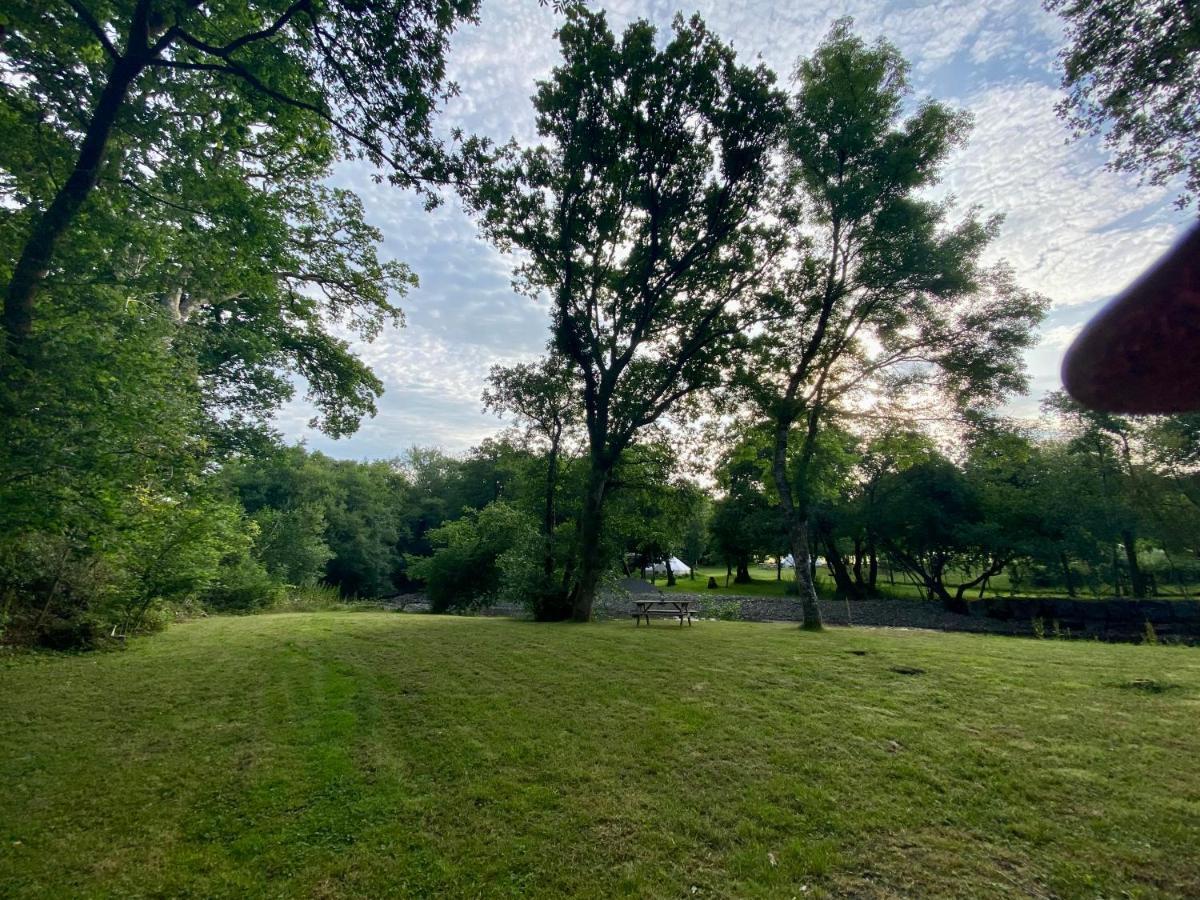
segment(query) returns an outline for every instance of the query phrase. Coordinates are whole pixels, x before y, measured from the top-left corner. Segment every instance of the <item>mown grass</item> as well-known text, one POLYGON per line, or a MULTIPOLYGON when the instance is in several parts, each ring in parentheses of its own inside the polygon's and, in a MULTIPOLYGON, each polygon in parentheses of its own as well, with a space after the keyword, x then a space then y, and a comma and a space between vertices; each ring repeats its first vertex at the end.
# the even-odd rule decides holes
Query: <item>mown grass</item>
MULTIPOLYGON (((719 587, 713 593, 743 596, 782 597, 786 595, 786 587, 795 580, 794 570, 784 569, 777 575, 773 565, 751 565, 752 582, 738 585, 723 567, 700 566, 696 568, 694 578, 678 576, 676 586, 667 586, 665 574, 650 578, 656 587, 665 592, 706 592, 709 576, 716 578, 719 587)), ((1064 588, 1038 587, 1025 583, 1013 587, 1007 573, 1002 573, 989 581, 983 597, 1068 597, 1064 588)), ((881 569, 877 582, 877 592, 880 597, 907 600, 925 600, 922 589, 901 572, 893 572, 889 582, 886 572, 881 569)), ((1163 580, 1156 599, 1179 599, 1200 597, 1200 584, 1183 588, 1163 580)), ((833 579, 824 567, 817 569, 817 590, 828 597, 834 593, 833 579)), ((1111 586, 1102 586, 1103 590, 1098 595, 1080 587, 1076 599, 1087 600, 1112 595, 1111 586)), ((967 599, 977 599, 981 595, 977 588, 967 593, 967 599)), ((951 588, 957 587, 957 580, 952 576, 947 581, 951 588)))
POLYGON ((859 629, 810 634, 785 625, 703 622, 690 629, 619 624, 546 626, 509 620, 351 612, 215 618, 175 627, 120 652, 12 657, 0 669, 0 892, 7 896, 721 896, 1200 896, 1200 655, 1194 649, 859 629))

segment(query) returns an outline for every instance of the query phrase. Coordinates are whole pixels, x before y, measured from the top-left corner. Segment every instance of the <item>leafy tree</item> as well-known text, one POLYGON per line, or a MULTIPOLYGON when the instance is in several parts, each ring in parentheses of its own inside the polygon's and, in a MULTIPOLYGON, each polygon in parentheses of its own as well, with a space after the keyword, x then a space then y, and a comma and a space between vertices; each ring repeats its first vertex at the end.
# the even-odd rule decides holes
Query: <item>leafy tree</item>
POLYGON ((943 457, 935 457, 885 477, 880 484, 876 523, 880 529, 881 539, 891 558, 915 577, 933 599, 940 600, 950 611, 966 613, 966 592, 985 583, 1029 549, 1034 537, 1019 519, 1019 509, 1005 503, 1013 498, 990 495, 984 484, 943 457), (955 573, 964 577, 956 587, 949 583, 955 573))
MULTIPOLYGON (((56 269, 56 252, 83 214, 118 212, 129 196, 156 200, 159 207, 187 207, 201 198, 189 189, 195 176, 235 190, 229 202, 236 205, 247 196, 231 172, 285 188, 289 180, 319 175, 335 155, 364 157, 386 167, 394 184, 415 188, 446 177, 448 169, 441 146, 432 133, 432 115, 446 93, 444 55, 450 33, 459 21, 475 15, 475 0, 430 0, 365 4, 330 0, 263 0, 253 3, 169 3, 162 0, 70 1, 50 4, 20 0, 6 8, 4 117, 23 138, 6 158, 8 217, 20 236, 8 241, 15 263, 5 279, 4 326, 15 349, 31 334, 37 296, 56 269), (101 184, 107 196, 90 210, 86 205, 101 184), (36 146, 49 151, 51 166, 43 169, 36 146)), ((297 234, 317 260, 341 239, 337 231, 323 232, 331 213, 347 214, 346 196, 309 187, 292 204, 297 234)), ((159 285, 169 297, 184 278, 159 285)), ((192 210, 201 233, 206 223, 203 210, 192 210)), ((277 205, 284 194, 263 189, 277 205)), ((199 260, 179 260, 182 269, 199 260)), ((327 288, 318 277, 306 281, 327 288)))
POLYGON ((868 438, 856 463, 856 483, 849 500, 848 516, 855 546, 855 577, 861 591, 866 594, 873 594, 877 591, 879 559, 880 525, 878 518, 879 489, 884 478, 918 463, 932 458, 935 452, 932 440, 921 432, 909 429, 889 429, 868 438), (865 578, 862 573, 862 555, 866 556, 867 570, 865 578))
POLYGON ((1124 553, 1130 591, 1135 598, 1146 596, 1148 586, 1138 559, 1138 532, 1146 497, 1135 460, 1134 448, 1137 425, 1127 417, 1086 409, 1062 392, 1055 392, 1048 396, 1044 405, 1061 416, 1070 434, 1069 447, 1093 469, 1100 481, 1109 534, 1115 590, 1118 595, 1122 593, 1117 551, 1124 553))
POLYGON ((714 512, 713 502, 706 491, 692 485, 692 500, 687 505, 687 514, 684 520, 680 554, 681 559, 689 565, 693 571, 693 575, 709 552, 711 523, 714 512))
POLYGON ((751 582, 749 566, 752 559, 775 553, 786 543, 778 510, 764 484, 763 442, 750 439, 735 444, 721 460, 716 472, 717 485, 722 494, 713 505, 711 525, 714 548, 724 559, 727 565, 736 568, 735 584, 751 582))
POLYGON ((1200 7, 1189 0, 1045 0, 1045 7, 1063 16, 1067 27, 1067 46, 1062 52, 1064 98, 1057 108, 1078 136, 1102 134, 1113 154, 1112 169, 1142 173, 1152 184, 1165 185, 1182 176, 1185 186, 1177 201, 1180 208, 1189 205, 1200 186, 1200 7))
POLYGON ((268 572, 285 585, 312 585, 325 577, 327 564, 334 554, 326 539, 328 527, 327 513, 333 502, 336 487, 323 457, 308 454, 301 446, 260 453, 251 459, 233 461, 224 467, 221 476, 258 528, 254 553, 268 572))
POLYGON ((618 531, 627 552, 654 572, 662 565, 668 587, 677 585, 676 574, 670 564, 671 557, 683 552, 690 524, 694 520, 703 501, 703 494, 693 483, 673 475, 665 466, 654 483, 634 486, 622 481, 621 495, 614 503, 614 512, 611 530, 618 531))
POLYGON ((967 555, 970 549, 967 531, 981 520, 978 502, 962 474, 949 460, 939 457, 922 462, 886 477, 882 483, 876 518, 884 544, 891 557, 918 578, 929 594, 949 606, 957 605, 947 590, 946 579, 948 572, 967 555))
POLYGON ((437 548, 431 556, 413 560, 410 567, 414 575, 426 581, 431 608, 435 611, 472 608, 485 605, 495 599, 501 587, 500 557, 515 547, 527 547, 531 536, 536 536, 536 525, 530 517, 501 500, 433 530, 431 537, 437 548))
MULTIPOLYGON (((180 377, 179 367, 161 354, 164 326, 156 318, 133 315, 95 322, 85 310, 57 306, 47 318, 46 355, 52 364, 33 373, 21 386, 0 378, 0 401, 9 409, 17 389, 33 390, 41 400, 28 414, 2 419, 0 447, 0 629, 17 640, 40 639, 51 621, 64 628, 103 626, 106 633, 117 623, 114 605, 121 591, 140 592, 121 544, 140 541, 138 530, 151 524, 139 521, 143 507, 130 501, 135 497, 168 498, 188 512, 195 497, 201 496, 206 447, 197 436, 199 418, 194 381, 180 377)), ((152 590, 144 596, 154 603, 152 590)))
MULTIPOLYGON (((611 486, 613 490, 606 513, 604 540, 606 557, 623 556, 636 559, 638 568, 660 564, 681 540, 692 497, 692 486, 675 475, 680 463, 675 448, 661 431, 656 430, 643 437, 642 441, 625 452, 613 472, 611 486)), ((668 574, 668 583, 673 583, 673 576, 668 574)))
POLYGON ((1100 575, 1111 562, 1110 550, 1116 542, 1102 481, 1095 470, 1063 441, 1046 441, 1039 444, 1037 454, 1042 476, 1035 500, 1046 539, 1043 545, 1035 549, 1033 556, 1047 571, 1056 568, 1068 596, 1075 596, 1080 587, 1087 586, 1095 593, 1099 593, 1100 575))
POLYGON ((581 382, 589 469, 580 520, 579 568, 573 591, 573 618, 589 619, 602 570, 605 508, 615 467, 640 433, 685 397, 721 381, 723 361, 744 330, 766 240, 755 219, 780 118, 781 103, 765 68, 748 68, 697 19, 676 19, 669 40, 658 46, 656 29, 645 21, 633 22, 618 40, 603 14, 572 6, 558 34, 563 60, 534 95, 538 130, 546 143, 524 150, 510 145, 469 201, 481 212, 484 231, 503 249, 520 249, 528 258, 517 270, 527 290, 551 295, 555 349, 570 362, 581 382))
POLYGON ((122 614, 115 626, 116 633, 126 634, 139 628, 155 601, 178 602, 199 596, 214 589, 218 592, 246 578, 248 556, 255 529, 246 527, 241 509, 236 505, 199 495, 180 500, 155 496, 144 491, 130 498, 132 530, 118 545, 118 553, 129 582, 121 589, 119 605, 122 614))
MULTIPOLYGON (((538 363, 492 368, 488 387, 483 397, 485 406, 499 413, 511 413, 524 427, 529 443, 543 444, 545 455, 545 477, 543 490, 542 521, 543 549, 542 553, 543 593, 549 591, 557 566, 555 536, 559 524, 558 503, 561 458, 577 439, 576 430, 579 424, 576 381, 566 361, 559 356, 551 355, 538 363)), ((552 619, 567 619, 571 612, 566 584, 561 584, 557 592, 561 596, 558 603, 545 602, 539 605, 539 612, 552 619)))
POLYGON ((958 224, 948 224, 949 206, 921 198, 922 192, 937 182, 942 161, 966 135, 968 119, 936 102, 924 101, 907 117, 908 68, 896 49, 885 41, 870 47, 851 33, 849 21, 840 21, 812 57, 798 65, 798 89, 792 101, 783 186, 777 207, 791 242, 791 252, 777 256, 787 267, 776 273, 780 288, 774 324, 763 331, 740 381, 753 406, 773 424, 773 476, 789 532, 807 628, 821 627, 815 589, 809 574, 809 523, 815 483, 810 470, 821 430, 829 423, 872 404, 883 415, 888 396, 929 396, 963 404, 980 404, 1025 386, 1020 351, 1032 342, 1031 330, 1042 314, 1044 301, 1019 289, 1005 267, 984 268, 979 257, 997 233, 997 221, 979 221, 972 212, 958 224))

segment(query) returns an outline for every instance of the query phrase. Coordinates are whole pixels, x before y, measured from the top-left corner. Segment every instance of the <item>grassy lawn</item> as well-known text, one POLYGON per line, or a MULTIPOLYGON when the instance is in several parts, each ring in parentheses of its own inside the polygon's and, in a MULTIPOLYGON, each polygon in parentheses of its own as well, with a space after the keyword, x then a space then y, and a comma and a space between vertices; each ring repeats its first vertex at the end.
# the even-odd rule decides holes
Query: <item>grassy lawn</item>
MULTIPOLYGON (((678 576, 675 587, 668 587, 665 574, 654 577, 654 586, 665 592, 707 593, 707 581, 710 576, 715 577, 719 587, 714 593, 743 596, 785 597, 786 585, 795 581, 795 570, 783 569, 778 580, 773 566, 752 565, 749 570, 753 580, 746 584, 736 584, 733 575, 729 575, 727 584, 725 568, 700 566, 695 569, 695 577, 678 576)), ((920 591, 909 582, 898 580, 895 585, 889 585, 881 575, 879 587, 881 595, 907 599, 921 599, 920 591)), ((822 593, 833 594, 833 580, 822 566, 817 571, 817 587, 822 593)))
POLYGON ((0 661, 0 889, 4 896, 687 896, 1200 896, 1200 654, 1197 650, 897 631, 833 630, 815 636, 784 625, 705 622, 686 630, 663 623, 542 626, 510 620, 335 612, 207 619, 137 641, 127 651, 74 656, 19 656, 0 661))
MULTIPOLYGON (((750 571, 753 581, 748 584, 737 585, 730 575, 727 587, 725 567, 697 567, 694 580, 685 576, 678 577, 675 587, 667 587, 665 575, 655 576, 654 585, 665 592, 705 592, 709 576, 717 578, 719 590, 712 593, 746 596, 785 596, 785 584, 795 581, 794 571, 786 569, 781 571, 782 580, 777 580, 774 566, 751 565, 750 571)), ((1066 597, 1065 589, 1057 588, 1039 588, 1023 582, 1014 593, 1005 572, 991 579, 985 597, 1005 597, 1014 594, 1023 597, 1066 597)), ((879 596, 914 600, 923 599, 921 590, 901 572, 894 572, 894 584, 887 581, 886 570, 881 569, 877 583, 879 596)), ((1161 581, 1158 599, 1200 598, 1200 585, 1187 586, 1186 593, 1175 584, 1161 581)), ((833 594, 833 581, 826 569, 822 567, 817 569, 817 587, 822 593, 833 594)), ((1076 599, 1093 599, 1093 594, 1081 588, 1076 599)), ((968 593, 968 599, 976 599, 980 594, 977 589, 968 593)), ((1110 587, 1105 586, 1102 596, 1112 595, 1110 587)), ((950 586, 956 586, 956 579, 949 578, 950 586)))

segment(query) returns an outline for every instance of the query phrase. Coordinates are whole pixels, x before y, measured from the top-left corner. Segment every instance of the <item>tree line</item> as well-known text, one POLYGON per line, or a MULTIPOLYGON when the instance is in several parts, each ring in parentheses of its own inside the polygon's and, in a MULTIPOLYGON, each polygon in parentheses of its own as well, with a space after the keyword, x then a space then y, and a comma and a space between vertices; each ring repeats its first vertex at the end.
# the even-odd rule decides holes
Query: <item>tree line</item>
POLYGON ((1074 507, 1089 537, 1057 538, 1064 579, 1108 578, 1122 594, 1148 591, 1137 548, 1151 533, 1183 570, 1195 554, 1185 538, 1191 427, 1185 420, 1144 426, 1059 410, 1078 432, 1068 453, 996 423, 994 409, 1027 385, 1021 359, 1048 304, 989 256, 1000 219, 931 198, 949 154, 969 137, 970 116, 911 91, 907 63, 888 41, 866 42, 839 20, 785 86, 765 65, 747 65, 696 16, 661 31, 641 20, 616 33, 604 14, 575 3, 558 5, 560 64, 535 89, 537 141, 527 146, 438 126, 458 88, 445 77, 451 35, 478 20, 475 0, 171 3, 16 0, 3 15, 0 174, 4 345, 0 365, 0 624, 6 637, 129 631, 184 601, 225 609, 264 607, 287 588, 325 583, 347 596, 380 596, 423 581, 439 608, 508 595, 544 619, 589 619, 606 580, 632 554, 651 559, 680 549, 699 560, 711 538, 740 569, 763 551, 793 556, 806 627, 821 627, 813 560, 820 553, 846 594, 877 587, 879 560, 905 569, 927 595, 954 604, 1000 570, 1031 561, 1052 493, 1033 493, 1058 463, 1100 500, 1074 507), (271 418, 301 385, 327 435, 351 435, 383 389, 343 335, 369 340, 402 317, 398 302, 418 281, 407 264, 384 259, 358 196, 326 183, 334 163, 366 159, 392 187, 415 192, 431 206, 457 196, 495 247, 513 254, 518 287, 552 303, 546 357, 492 373, 484 404, 512 419, 517 430, 456 460, 424 450, 393 462, 343 463, 283 445, 271 418), (687 478, 679 436, 704 419, 723 428, 715 491, 687 478), (932 411, 959 445, 947 453, 913 426, 932 411))

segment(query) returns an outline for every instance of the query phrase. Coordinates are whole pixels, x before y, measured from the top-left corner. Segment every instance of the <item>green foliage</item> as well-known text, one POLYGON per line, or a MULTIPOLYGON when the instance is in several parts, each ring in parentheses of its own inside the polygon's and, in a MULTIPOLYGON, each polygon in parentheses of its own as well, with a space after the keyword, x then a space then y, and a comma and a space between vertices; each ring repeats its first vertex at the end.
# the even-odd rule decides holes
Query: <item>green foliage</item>
POLYGON ((1139 173, 1153 184, 1169 185, 1182 177, 1184 188, 1177 201, 1180 207, 1190 204, 1200 189, 1200 136, 1195 125, 1200 118, 1200 17, 1193 3, 1161 0, 1044 0, 1044 6, 1065 19, 1067 46, 1062 52, 1064 98, 1059 104, 1059 112, 1079 136, 1102 134, 1113 155, 1112 169, 1139 173))
MULTIPOLYGON (((518 528, 509 545, 496 558, 497 586, 494 598, 497 603, 514 608, 525 609, 538 621, 551 621, 565 619, 568 609, 564 592, 561 570, 553 563, 548 571, 546 564, 546 537, 529 527, 527 521, 518 528)), ((556 536, 558 543, 565 543, 560 536, 556 536)))
POLYGON ((501 500, 431 531, 430 537, 436 548, 431 556, 412 560, 409 567, 412 575, 426 583, 431 608, 437 612, 475 608, 493 602, 501 589, 501 574, 506 571, 515 579, 512 588, 519 582, 529 584, 530 549, 539 542, 536 525, 530 517, 501 500), (509 553, 502 569, 499 559, 509 553))
POLYGON ((213 497, 203 469, 207 447, 198 436, 202 414, 195 384, 188 371, 162 353, 165 328, 154 311, 116 313, 114 294, 104 289, 62 293, 25 359, 30 367, 2 382, 0 401, 4 409, 20 408, 24 398, 39 397, 36 408, 7 417, 0 454, 0 616, 6 640, 35 640, 76 627, 100 636, 139 627, 159 604, 196 601, 216 581, 223 559, 245 554, 255 531, 236 508, 213 497))
POLYGON ((588 619, 606 559, 603 544, 605 509, 613 470, 640 433, 692 393, 721 383, 724 363, 754 315, 755 277, 769 246, 757 206, 769 177, 769 160, 781 123, 782 103, 767 69, 739 66, 733 50, 715 37, 698 17, 676 20, 665 42, 649 22, 634 21, 618 39, 604 14, 571 4, 558 34, 563 61, 539 87, 534 99, 541 145, 522 149, 511 143, 499 153, 496 166, 467 191, 469 202, 481 213, 483 229, 501 249, 523 252, 517 275, 526 291, 551 297, 553 348, 567 360, 582 384, 582 419, 587 429, 589 472, 580 519, 580 558, 575 592, 575 618, 588 619))
POLYGON ((223 561, 212 583, 205 591, 202 597, 203 604, 207 609, 217 612, 246 613, 278 607, 286 595, 287 587, 272 576, 257 559, 247 553, 233 556, 223 561))
MULTIPOLYGON (((997 234, 998 219, 980 220, 974 210, 954 224, 949 204, 926 200, 924 192, 938 183, 947 155, 965 139, 970 118, 934 101, 909 102, 908 66, 894 46, 883 41, 870 46, 852 33, 850 20, 838 21, 814 54, 797 66, 797 91, 791 99, 783 169, 774 203, 790 252, 778 253, 772 270, 774 322, 757 336, 738 379, 742 394, 773 427, 773 478, 798 563, 807 556, 810 503, 820 480, 810 469, 823 427, 870 407, 877 416, 907 416, 892 405, 921 395, 962 407, 985 405, 1025 386, 1022 355, 1045 308, 1045 300, 1018 288, 1006 266, 984 266, 982 255, 997 234)), ((813 587, 806 585, 805 621, 820 625, 813 587)))
POLYGON ((763 478, 763 469, 770 464, 764 457, 768 452, 759 434, 752 434, 723 454, 717 470, 717 484, 723 495, 715 502, 710 525, 714 550, 727 564, 736 568, 738 584, 750 581, 749 566, 752 560, 771 555, 786 555, 787 537, 777 503, 771 498, 763 478))
POLYGON ((272 453, 271 416, 301 383, 318 412, 317 424, 331 435, 350 434, 373 408, 382 383, 352 351, 347 335, 368 341, 401 315, 394 301, 416 282, 407 266, 380 257, 381 232, 367 224, 359 197, 325 183, 336 161, 360 156, 385 169, 392 182, 436 200, 432 186, 457 171, 432 126, 449 93, 444 59, 451 31, 476 13, 473 0, 390 3, 244 3, 77 2, 50 4, 17 0, 5 7, 2 35, 6 74, 0 96, 0 280, 4 293, 4 332, 0 356, 0 633, 9 640, 121 632, 143 626, 165 605, 202 602, 219 609, 259 608, 273 602, 280 586, 331 578, 348 594, 388 594, 398 570, 400 525, 388 507, 391 472, 338 467, 302 502, 241 505, 220 467, 272 453))

